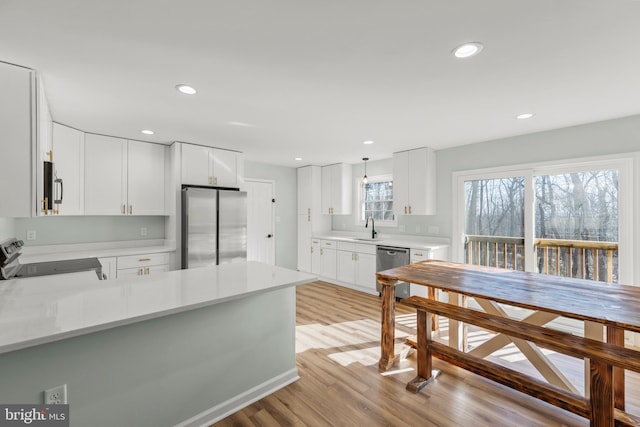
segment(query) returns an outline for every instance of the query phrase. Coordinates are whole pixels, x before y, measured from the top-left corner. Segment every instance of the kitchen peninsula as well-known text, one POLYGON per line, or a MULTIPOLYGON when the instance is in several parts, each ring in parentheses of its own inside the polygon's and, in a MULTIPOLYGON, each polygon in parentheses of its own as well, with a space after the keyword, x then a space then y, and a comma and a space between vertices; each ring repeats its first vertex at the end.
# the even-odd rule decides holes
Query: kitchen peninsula
POLYGON ((256 262, 246 262, 207 268, 174 271, 141 278, 87 283, 60 280, 52 277, 9 280, 0 283, 0 403, 42 403, 42 390, 67 383, 71 426, 90 425, 94 426, 131 425, 141 426, 198 425, 214 421, 244 405, 298 379, 295 361, 295 286, 313 281, 314 276, 256 262))

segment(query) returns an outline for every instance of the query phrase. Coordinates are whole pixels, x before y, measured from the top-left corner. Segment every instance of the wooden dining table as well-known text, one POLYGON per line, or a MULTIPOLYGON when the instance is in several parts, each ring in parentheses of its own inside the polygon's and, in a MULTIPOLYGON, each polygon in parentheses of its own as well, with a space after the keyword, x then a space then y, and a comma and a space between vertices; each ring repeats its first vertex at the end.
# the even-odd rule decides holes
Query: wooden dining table
MULTIPOLYGON (((612 369, 612 404, 619 413, 623 413, 625 405, 624 369, 636 369, 640 364, 640 351, 625 348, 625 331, 640 332, 640 287, 608 283, 435 260, 429 260, 376 273, 381 286, 382 300, 381 335, 381 355, 378 367, 381 372, 390 370, 399 358, 395 353, 395 310, 396 304, 395 285, 401 281, 429 287, 431 301, 426 300, 422 304, 416 296, 406 300, 409 305, 430 311, 427 334, 430 343, 433 313, 450 313, 447 348, 437 343, 442 352, 457 352, 448 360, 479 360, 512 343, 518 348, 552 387, 556 396, 583 395, 586 403, 590 393, 588 360, 585 356, 585 391, 579 391, 535 344, 526 340, 528 327, 532 335, 541 336, 551 328, 546 324, 561 317, 583 321, 585 338, 575 336, 576 346, 582 345, 609 360, 610 353, 622 360, 632 360, 630 367, 612 369), (473 319, 480 316, 489 317, 493 320, 517 327, 520 337, 516 338, 505 333, 498 333, 486 342, 472 349, 468 348, 466 338, 467 324, 473 324, 473 319), (522 318, 513 318, 507 306, 530 310, 522 318), (601 342, 600 348, 592 346, 590 340, 601 342), (474 311, 467 308, 471 300, 475 301, 474 311)), ((418 347, 419 376, 406 387, 417 392, 435 377, 431 372, 431 363, 418 347), (428 366, 428 372, 424 372, 424 366, 428 366)), ((566 344, 559 341, 575 339, 570 334, 559 331, 544 339, 556 340, 561 347, 566 344)), ((623 425, 636 425, 638 419, 630 415, 624 419, 635 420, 623 425)), ((568 405, 560 397, 557 405, 566 409, 568 405)), ((588 408, 575 412, 588 417, 588 408)))

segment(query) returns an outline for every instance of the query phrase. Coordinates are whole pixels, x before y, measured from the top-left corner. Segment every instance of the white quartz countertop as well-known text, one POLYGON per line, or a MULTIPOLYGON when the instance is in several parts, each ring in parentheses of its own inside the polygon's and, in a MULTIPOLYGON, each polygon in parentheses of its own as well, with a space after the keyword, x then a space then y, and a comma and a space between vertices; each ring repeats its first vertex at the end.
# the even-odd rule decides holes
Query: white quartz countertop
POLYGON ((54 261, 98 257, 96 258, 170 252, 174 252, 176 247, 174 242, 162 240, 115 242, 79 244, 36 246, 26 246, 22 248, 22 254, 19 262, 23 264, 30 263, 54 261))
POLYGON ((99 281, 89 276, 58 275, 0 281, 0 354, 38 345, 203 307, 218 304, 252 295, 312 282, 316 277, 308 274, 257 262, 244 262, 211 267, 173 271, 128 279, 99 281))
POLYGON ((384 235, 380 235, 375 239, 371 239, 369 235, 328 233, 326 234, 314 235, 313 238, 330 240, 351 242, 355 243, 397 247, 427 250, 436 250, 442 248, 446 248, 450 245, 447 238, 434 238, 423 236, 384 235))

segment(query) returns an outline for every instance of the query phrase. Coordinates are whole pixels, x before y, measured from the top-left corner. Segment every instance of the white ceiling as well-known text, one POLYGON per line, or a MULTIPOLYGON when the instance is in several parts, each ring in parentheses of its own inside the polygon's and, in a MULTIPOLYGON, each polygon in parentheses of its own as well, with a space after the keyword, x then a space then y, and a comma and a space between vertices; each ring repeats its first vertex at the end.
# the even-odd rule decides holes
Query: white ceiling
POLYGON ((437 149, 640 113, 640 1, 628 0, 230 0, 0 0, 0 60, 38 69, 43 76, 54 120, 86 131, 164 143, 183 141, 243 151, 248 160, 291 166, 340 162, 358 163, 364 155, 374 160, 388 157, 395 151, 423 146, 437 149), (468 41, 482 41, 485 50, 473 59, 461 60, 450 55, 453 47, 468 41), (196 96, 181 95, 173 87, 185 82, 199 89, 196 96), (515 115, 524 112, 536 113, 531 120, 515 120, 515 115), (147 127, 157 133, 149 138, 138 132, 147 127), (228 124, 232 122, 250 123, 251 127, 228 124), (371 139, 376 143, 365 147, 362 141, 371 139))

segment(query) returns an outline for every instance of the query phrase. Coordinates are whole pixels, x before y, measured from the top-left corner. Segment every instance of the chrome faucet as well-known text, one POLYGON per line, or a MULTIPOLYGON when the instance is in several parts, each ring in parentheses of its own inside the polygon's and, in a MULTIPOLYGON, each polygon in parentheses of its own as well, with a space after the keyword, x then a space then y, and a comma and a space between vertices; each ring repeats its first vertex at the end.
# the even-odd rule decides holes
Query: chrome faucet
POLYGON ((372 224, 371 237, 373 239, 375 239, 377 235, 377 231, 376 233, 375 228, 374 218, 372 217, 368 217, 366 221, 365 228, 367 228, 369 223, 369 221, 370 219, 372 224))

